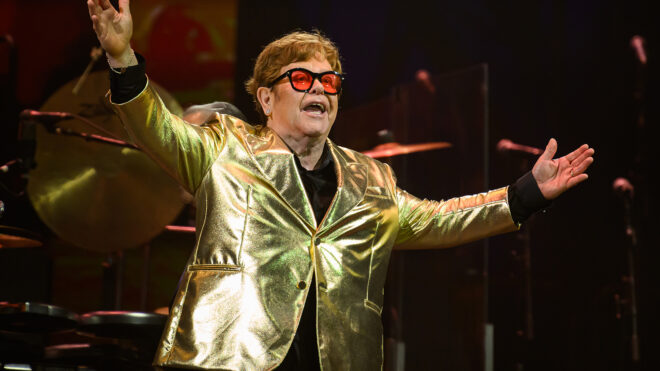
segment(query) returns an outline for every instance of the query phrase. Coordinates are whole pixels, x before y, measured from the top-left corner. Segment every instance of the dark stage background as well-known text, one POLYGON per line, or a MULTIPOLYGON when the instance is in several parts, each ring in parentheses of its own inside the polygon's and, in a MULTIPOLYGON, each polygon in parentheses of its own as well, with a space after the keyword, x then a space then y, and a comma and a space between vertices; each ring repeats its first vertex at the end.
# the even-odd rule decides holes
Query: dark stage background
MULTIPOLYGON (((460 1, 273 1, 238 1, 233 93, 206 97, 206 101, 231 100, 253 120, 257 119, 250 100, 242 88, 261 46, 292 29, 320 29, 339 45, 347 78, 340 105, 340 117, 331 137, 339 144, 365 151, 375 143, 377 123, 340 127, 342 113, 390 95, 394 86, 413 82, 419 68, 438 75, 480 64, 488 64, 489 187, 507 185, 530 168, 528 163, 496 153, 495 144, 502 138, 543 148, 550 137, 557 138, 561 155, 585 142, 597 149, 589 180, 554 202, 547 212, 537 215, 524 227, 530 238, 534 332, 531 341, 524 323, 524 291, 522 265, 522 232, 490 239, 488 303, 478 300, 476 314, 494 324, 495 370, 628 370, 630 322, 626 305, 617 305, 614 296, 629 297, 624 280, 627 270, 623 209, 611 186, 615 177, 628 176, 636 187, 636 212, 640 245, 637 253, 639 330, 641 342, 641 370, 660 370, 658 348, 660 279, 657 229, 658 182, 651 170, 659 155, 655 143, 658 121, 658 52, 660 35, 650 1, 460 1), (647 39, 648 66, 641 71, 629 44, 633 34, 647 39), (637 125, 639 107, 633 95, 641 81, 645 87, 645 127, 637 125)), ((81 74, 89 60, 89 49, 97 44, 83 1, 4 0, 0 5, 0 35, 12 35, 16 54, 5 40, 0 46, 1 115, 0 120, 0 159, 2 163, 16 157, 18 113, 25 108, 38 109, 60 86, 81 74), (18 75, 10 74, 15 65, 18 75)), ((100 265, 105 256, 76 248, 51 236, 23 200, 18 199, 12 215, 24 227, 37 230, 52 238, 44 250, 0 251, 0 299, 41 300, 82 312, 98 309, 101 296, 100 265), (32 266, 36 274, 11 275, 16 266, 32 266)), ((165 234, 153 241, 148 310, 168 304, 193 240, 165 234)), ((458 347, 464 354, 447 354, 448 344, 434 344, 430 333, 403 331, 409 345, 432 350, 407 361, 408 369, 482 369, 482 346, 458 347), (443 357, 478 360, 448 362, 443 357)), ((443 272, 429 271, 402 286, 419 297, 433 297, 450 284, 462 288, 461 271, 453 284, 443 272)), ((137 249, 127 252, 125 309, 138 309, 137 286, 142 257, 137 249)), ((428 182, 451 181, 462 160, 457 157, 438 163, 428 182)), ((462 253, 414 252, 445 261, 437 266, 451 266, 451 257, 462 253)), ((16 188, 18 182, 8 174, 0 174, 0 180, 16 188)), ((171 73, 195 78, 196 69, 181 69, 171 73)), ((423 139, 424 131, 414 127, 407 129, 423 139)), ((429 192, 421 197, 452 197, 429 192)), ((447 338, 463 339, 462 334, 449 333, 447 338)), ((427 331, 437 333, 451 330, 432 328, 427 331)))

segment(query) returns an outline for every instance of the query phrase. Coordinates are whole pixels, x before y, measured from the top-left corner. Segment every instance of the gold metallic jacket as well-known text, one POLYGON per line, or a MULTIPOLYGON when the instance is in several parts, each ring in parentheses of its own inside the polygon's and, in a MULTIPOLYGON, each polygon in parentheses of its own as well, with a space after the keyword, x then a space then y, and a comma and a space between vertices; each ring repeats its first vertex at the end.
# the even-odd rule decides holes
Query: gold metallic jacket
POLYGON ((517 229, 509 210, 506 188, 439 202, 418 199, 397 187, 394 175, 389 167, 360 153, 327 142, 335 163, 338 190, 323 220, 316 220, 297 170, 293 155, 283 141, 268 127, 249 125, 231 116, 217 115, 218 122, 203 126, 190 125, 168 112, 152 88, 148 85, 136 99, 114 106, 135 142, 184 186, 197 197, 197 229, 196 244, 190 258, 154 361, 156 365, 198 369, 249 370, 271 370, 282 361, 293 340, 313 276, 316 280, 317 304, 316 320, 319 355, 323 370, 380 370, 383 362, 383 332, 381 320, 384 281, 392 248, 427 248, 450 247, 492 235, 517 229))

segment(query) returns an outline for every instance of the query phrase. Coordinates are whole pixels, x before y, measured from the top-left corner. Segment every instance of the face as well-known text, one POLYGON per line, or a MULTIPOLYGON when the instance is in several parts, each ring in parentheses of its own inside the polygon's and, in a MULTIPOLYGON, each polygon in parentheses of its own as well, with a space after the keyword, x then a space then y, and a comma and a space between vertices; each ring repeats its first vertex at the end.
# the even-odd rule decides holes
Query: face
MULTIPOLYGON (((272 112, 266 124, 284 138, 291 137, 299 139, 304 137, 325 140, 336 118, 338 107, 338 95, 325 95, 323 85, 315 78, 309 92, 299 92, 293 89, 287 77, 278 82, 270 89, 264 87, 260 88, 259 99, 265 112, 272 112)), ((293 68, 303 68, 316 73, 331 71, 331 66, 327 60, 314 58, 306 61, 288 64, 280 69, 280 75, 293 68)))

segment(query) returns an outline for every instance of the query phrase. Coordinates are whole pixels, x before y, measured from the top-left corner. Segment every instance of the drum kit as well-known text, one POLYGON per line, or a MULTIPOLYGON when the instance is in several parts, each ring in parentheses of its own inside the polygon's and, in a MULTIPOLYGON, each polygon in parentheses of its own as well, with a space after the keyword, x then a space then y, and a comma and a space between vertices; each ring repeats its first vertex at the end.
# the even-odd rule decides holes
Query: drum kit
MULTIPOLYGON (((181 233, 195 233, 194 227, 169 225, 181 211, 190 196, 150 159, 133 145, 105 96, 109 88, 107 71, 87 72, 80 78, 68 83, 55 92, 38 111, 23 111, 19 128, 19 142, 33 142, 33 150, 29 158, 13 160, 0 167, 2 174, 15 165, 20 166, 27 181, 26 189, 29 200, 40 220, 59 238, 77 247, 115 257, 124 250, 144 245, 165 230, 181 233)), ((167 309, 155 313, 112 310, 79 314, 58 306, 44 303, 0 301, 0 369, 67 369, 135 370, 151 369, 150 362, 167 317, 167 309), (71 339, 70 333, 76 333, 74 343, 52 339, 71 339)), ((12 211, 0 199, 0 251, 6 249, 43 248, 47 244, 39 234, 23 228, 3 224, 3 213, 12 211)), ((363 153, 374 158, 384 158, 450 147, 451 143, 439 142, 404 145, 391 141, 363 153)), ((184 111, 168 92, 152 82, 168 108, 177 115, 184 111)))
MULTIPOLYGON (((59 238, 77 247, 106 254, 115 259, 122 250, 143 246, 161 232, 182 210, 186 196, 181 188, 147 156, 133 146, 105 97, 109 84, 106 70, 87 74, 63 86, 49 98, 39 111, 22 111, 18 142, 33 141, 34 147, 29 160, 18 159, 1 166, 2 173, 9 173, 13 166, 21 167, 27 182, 27 196, 39 219, 59 238), (34 164, 22 168, 27 162, 34 164)), ((167 318, 165 314, 114 310, 79 314, 56 305, 34 302, 9 302, 0 297, 0 369, 74 370, 83 368, 105 370, 135 370, 150 369, 151 358, 167 318)), ((40 248, 46 243, 40 235, 25 228, 3 224, 3 214, 11 215, 11 204, 6 198, 7 203, 0 201, 0 250, 40 248)), ((175 113, 182 114, 182 109, 169 93, 155 84, 166 105, 175 113)))

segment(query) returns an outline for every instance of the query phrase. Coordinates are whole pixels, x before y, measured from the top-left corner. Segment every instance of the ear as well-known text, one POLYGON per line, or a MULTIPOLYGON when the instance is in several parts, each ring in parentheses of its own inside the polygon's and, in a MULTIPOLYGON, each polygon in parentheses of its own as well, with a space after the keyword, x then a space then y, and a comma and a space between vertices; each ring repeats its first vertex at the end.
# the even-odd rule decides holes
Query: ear
POLYGON ((268 112, 272 112, 272 107, 274 96, 272 89, 265 87, 259 87, 256 95, 259 102, 262 108, 263 113, 268 116, 268 112))

